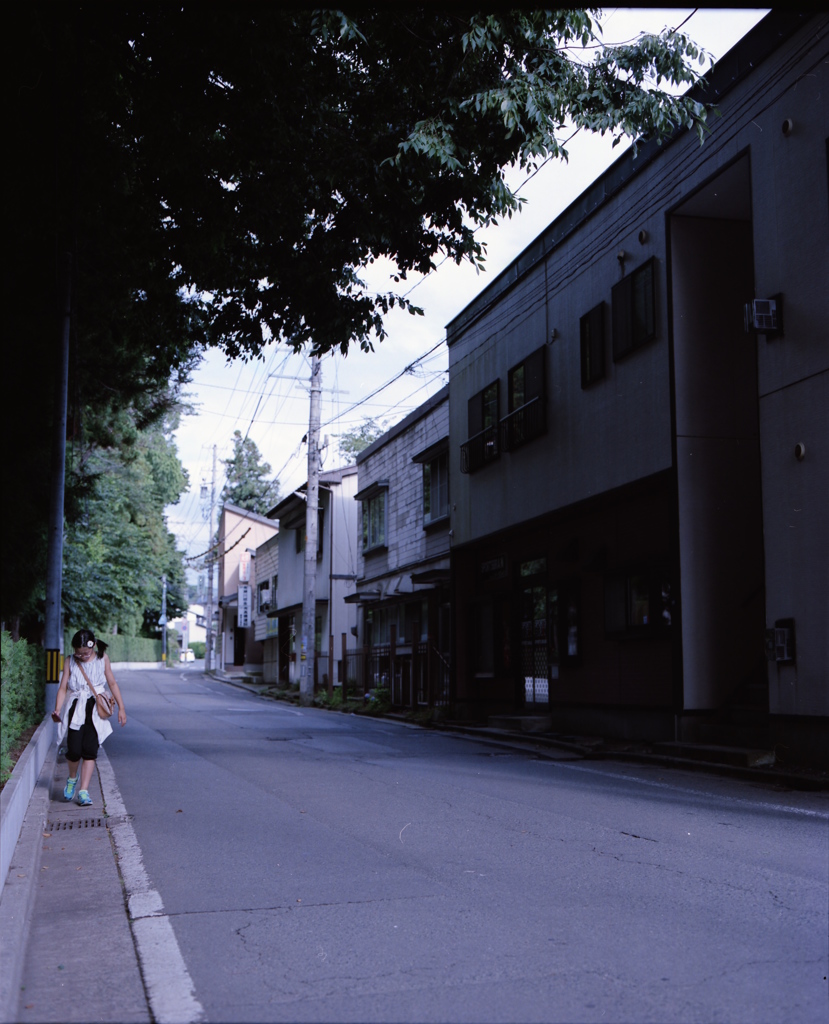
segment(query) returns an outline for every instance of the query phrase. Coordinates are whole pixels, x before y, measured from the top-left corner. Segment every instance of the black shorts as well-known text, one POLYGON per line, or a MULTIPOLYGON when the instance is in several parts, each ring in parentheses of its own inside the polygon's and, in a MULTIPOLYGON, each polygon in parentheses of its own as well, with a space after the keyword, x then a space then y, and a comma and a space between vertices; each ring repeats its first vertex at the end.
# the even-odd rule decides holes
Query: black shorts
MULTIPOLYGON (((99 741, 96 729, 92 721, 92 714, 95 703, 95 698, 91 697, 87 699, 85 723, 80 729, 68 728, 67 733, 67 744, 66 755, 67 761, 76 762, 82 759, 96 761, 99 745, 99 741)), ((77 702, 77 697, 70 708, 68 721, 71 722, 77 702)))

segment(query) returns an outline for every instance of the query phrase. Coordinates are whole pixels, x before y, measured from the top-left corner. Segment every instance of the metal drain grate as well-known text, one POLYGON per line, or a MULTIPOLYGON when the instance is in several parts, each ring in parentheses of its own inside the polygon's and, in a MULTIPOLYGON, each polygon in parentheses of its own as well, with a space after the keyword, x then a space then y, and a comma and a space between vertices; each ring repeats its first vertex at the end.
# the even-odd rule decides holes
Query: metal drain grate
POLYGON ((52 832, 61 831, 78 831, 93 828, 105 827, 106 821, 105 817, 93 817, 95 818, 75 819, 70 818, 57 821, 53 821, 47 822, 46 831, 52 832))

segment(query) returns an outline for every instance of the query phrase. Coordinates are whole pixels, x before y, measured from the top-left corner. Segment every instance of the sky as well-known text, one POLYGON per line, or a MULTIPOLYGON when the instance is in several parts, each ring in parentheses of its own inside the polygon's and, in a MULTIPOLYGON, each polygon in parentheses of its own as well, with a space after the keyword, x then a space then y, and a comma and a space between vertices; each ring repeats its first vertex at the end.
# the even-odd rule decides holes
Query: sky
MULTIPOLYGON (((568 145, 569 162, 548 162, 528 181, 526 171, 511 169, 507 180, 527 201, 521 213, 479 233, 487 247, 486 270, 480 273, 470 264, 458 266, 449 260, 426 278, 411 274, 404 287, 412 301, 424 309, 424 317, 394 310, 384 319, 388 336, 371 354, 354 349, 346 358, 339 354, 322 358, 321 444, 329 442, 323 453, 323 469, 340 466, 336 437, 359 427, 367 416, 388 429, 448 382, 445 326, 559 214, 626 149, 624 143, 612 150, 610 139, 579 132, 568 145)), ((185 393, 193 412, 183 417, 175 436, 179 456, 189 475, 189 490, 166 511, 168 524, 184 553, 192 558, 209 548, 208 504, 202 497, 204 484, 209 496, 214 445, 217 453, 216 497, 224 484, 223 460, 231 456, 234 430, 253 439, 280 485, 283 496, 300 486, 307 478, 307 446, 301 442, 308 429, 310 359, 275 343, 265 348, 263 360, 229 362, 220 351, 207 352, 185 393)), ((607 9, 601 22, 605 42, 622 42, 641 32, 679 26, 716 61, 764 16, 766 9, 607 9)), ((377 261, 363 277, 372 288, 389 291, 391 266, 377 261)))

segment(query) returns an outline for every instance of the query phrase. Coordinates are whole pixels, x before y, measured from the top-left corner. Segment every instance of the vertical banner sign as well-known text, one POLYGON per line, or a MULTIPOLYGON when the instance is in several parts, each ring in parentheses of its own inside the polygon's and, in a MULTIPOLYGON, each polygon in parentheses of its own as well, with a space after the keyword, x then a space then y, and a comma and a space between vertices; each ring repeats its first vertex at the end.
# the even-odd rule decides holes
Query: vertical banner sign
POLYGON ((251 577, 251 554, 248 550, 241 554, 238 568, 239 576, 239 583, 250 583, 251 577))
POLYGON ((251 586, 248 584, 239 584, 237 595, 238 599, 237 622, 238 628, 248 628, 251 623, 251 586))

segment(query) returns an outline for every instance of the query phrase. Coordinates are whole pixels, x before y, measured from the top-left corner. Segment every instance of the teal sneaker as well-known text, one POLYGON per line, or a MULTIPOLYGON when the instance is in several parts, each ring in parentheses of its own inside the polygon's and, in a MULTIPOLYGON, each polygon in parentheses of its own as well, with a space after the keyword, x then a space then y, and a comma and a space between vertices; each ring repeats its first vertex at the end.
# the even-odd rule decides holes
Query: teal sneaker
POLYGON ((63 792, 64 799, 67 801, 71 801, 74 795, 78 779, 77 777, 73 778, 69 778, 63 792))
POLYGON ((79 790, 77 798, 77 803, 81 806, 90 806, 93 802, 87 790, 79 790))

